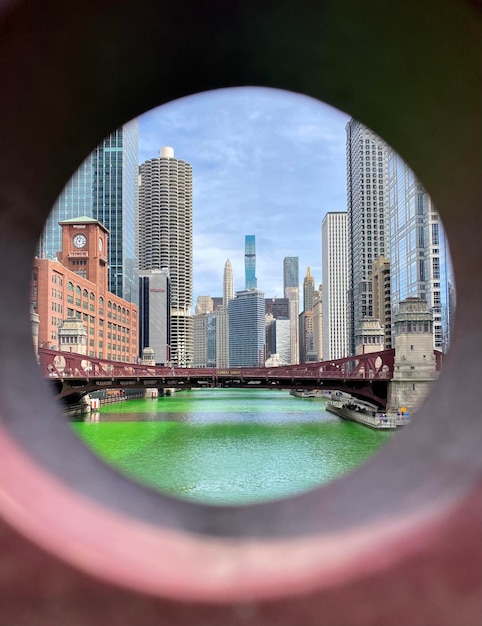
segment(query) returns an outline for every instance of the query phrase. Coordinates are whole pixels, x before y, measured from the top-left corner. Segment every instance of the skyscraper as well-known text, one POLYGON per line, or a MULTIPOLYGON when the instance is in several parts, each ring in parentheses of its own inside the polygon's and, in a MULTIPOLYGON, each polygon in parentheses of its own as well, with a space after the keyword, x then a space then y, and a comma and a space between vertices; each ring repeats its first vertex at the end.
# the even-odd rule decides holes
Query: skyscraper
POLYGON ((384 256, 380 256, 373 261, 371 273, 373 312, 373 317, 380 320, 380 323, 384 330, 384 349, 392 349, 392 316, 391 293, 390 270, 390 262, 384 256))
POLYGON ((299 263, 298 257, 285 257, 283 263, 283 274, 284 296, 289 299, 290 336, 290 343, 291 349, 290 364, 297 364, 299 360, 299 271, 298 267, 299 263))
POLYGON ((232 265, 228 258, 225 263, 223 277, 223 304, 221 310, 217 312, 216 331, 216 361, 217 367, 229 367, 229 322, 228 309, 229 303, 234 297, 234 283, 232 265))
POLYGON ((347 336, 347 299, 348 275, 347 230, 347 212, 328 212, 322 222, 322 269, 323 299, 322 303, 323 343, 323 360, 342 358, 346 356, 348 347, 347 336))
POLYGON ((299 288, 299 257, 285 257, 283 261, 283 287, 286 292, 286 288, 290 288, 294 287, 299 288))
POLYGON ((165 365, 170 357, 170 284, 168 269, 154 270, 139 271, 139 355, 143 355, 143 350, 148 347, 154 351, 154 360, 157 365, 165 365))
POLYGON ((135 238, 138 165, 138 120, 132 120, 106 137, 87 158, 67 183, 52 209, 38 243, 37 256, 56 260, 57 254, 61 249, 61 229, 58 222, 86 215, 97 220, 109 231, 109 248, 108 269, 109 291, 129 301, 137 303, 138 299, 137 261, 135 246, 135 238))
POLYGON ((234 282, 232 264, 228 258, 225 263, 223 277, 223 307, 227 309, 228 304, 230 300, 234 298, 234 282))
POLYGON ((388 246, 387 171, 388 146, 384 141, 358 121, 351 119, 346 128, 347 197, 348 237, 348 271, 349 275, 348 292, 348 318, 349 354, 355 354, 355 330, 359 321, 364 317, 372 315, 371 284, 369 277, 373 260, 380 255, 388 255, 388 246))
POLYGON ((315 283, 314 278, 311 274, 310 267, 307 267, 307 271, 303 283, 303 301, 304 309, 300 316, 299 332, 300 342, 300 362, 307 362, 309 353, 314 353, 313 322, 313 299, 315 291, 315 283))
POLYGON ((235 298, 229 301, 228 307, 229 321, 229 367, 259 367, 263 365, 265 360, 265 306, 264 293, 254 289, 237 292, 235 298))
POLYGON ((318 361, 324 361, 323 350, 323 332, 322 323, 323 317, 322 313, 323 299, 323 289, 320 283, 318 290, 315 290, 313 301, 313 327, 314 349, 318 361))
POLYGON ((216 353, 217 349, 216 344, 216 338, 217 314, 212 312, 208 313, 206 312, 193 315, 193 361, 192 366, 196 368, 207 367, 216 367, 216 353))
POLYGON ((248 290, 257 288, 256 268, 256 250, 255 235, 245 235, 245 289, 248 290))
POLYGON ((428 194, 409 167, 398 154, 390 149, 388 159, 389 181, 390 254, 391 305, 393 317, 397 314, 400 302, 408 298, 423 298, 433 316, 433 327, 434 347, 445 352, 450 345, 451 309, 450 303, 453 286, 453 278, 447 240, 438 214, 428 194))
POLYGON ((303 295, 304 311, 311 311, 313 307, 313 300, 315 289, 315 282, 314 278, 311 274, 310 267, 307 267, 307 271, 304 279, 303 286, 303 295))
POLYGON ((192 169, 189 163, 174 157, 174 150, 168 146, 160 149, 160 156, 144 162, 140 168, 139 203, 139 233, 138 237, 139 253, 139 266, 142 271, 166 269, 169 271, 170 284, 170 326, 171 332, 170 361, 179 366, 188 366, 192 361, 193 339, 193 325, 190 310, 192 303, 192 169))

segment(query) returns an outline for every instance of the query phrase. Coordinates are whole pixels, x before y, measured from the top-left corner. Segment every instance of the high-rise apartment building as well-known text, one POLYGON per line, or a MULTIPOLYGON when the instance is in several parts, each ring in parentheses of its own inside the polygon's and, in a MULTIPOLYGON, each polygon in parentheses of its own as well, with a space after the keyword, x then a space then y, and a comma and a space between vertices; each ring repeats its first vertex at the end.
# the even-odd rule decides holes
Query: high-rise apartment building
POLYGON ((289 301, 290 337, 291 354, 290 359, 290 364, 297 364, 299 361, 299 271, 299 261, 298 257, 285 257, 283 261, 283 279, 284 295, 289 301))
POLYGON ((58 223, 68 219, 87 216, 97 220, 109 231, 108 281, 109 291, 128 301, 137 303, 138 299, 137 259, 135 245, 138 166, 138 121, 133 120, 115 131, 103 140, 87 158, 67 183, 49 215, 37 247, 37 257, 57 260, 57 254, 61 249, 61 229, 58 223))
POLYGON ((255 235, 245 235, 245 289, 248 290, 257 288, 256 268, 256 250, 255 235))
POLYGON ((384 330, 384 349, 392 349, 392 335, 391 322, 392 318, 391 307, 391 292, 390 261, 382 255, 373 261, 371 273, 372 293, 372 304, 373 318, 379 319, 381 325, 384 330))
POLYGON ((433 326, 434 348, 446 352, 450 344, 451 308, 453 280, 448 244, 439 216, 428 194, 411 169, 394 150, 390 150, 388 159, 389 213, 391 235, 390 240, 390 252, 391 307, 393 317, 398 311, 400 302, 408 298, 423 298, 433 316, 433 326))
POLYGON ((348 351, 347 318, 348 259, 347 240, 347 212, 328 212, 322 222, 322 273, 323 295, 322 307, 323 325, 323 360, 342 358, 346 356, 348 351))
POLYGON ((264 293, 254 289, 237 292, 234 299, 230 300, 228 305, 229 323, 229 367, 260 367, 264 365, 265 357, 265 306, 264 293))
POLYGON ((174 157, 174 150, 168 146, 160 149, 160 156, 144 162, 140 167, 139 202, 138 218, 139 228, 138 241, 140 270, 167 269, 170 277, 170 330, 171 334, 170 361, 177 366, 185 367, 192 363, 193 340, 193 324, 190 312, 192 304, 192 280, 193 274, 192 245, 192 169, 190 164, 174 157))
POLYGON ((389 235, 387 201, 387 164, 389 148, 386 143, 373 132, 356 120, 351 119, 346 128, 347 197, 348 241, 348 271, 349 275, 348 308, 348 328, 349 344, 348 349, 351 355, 355 353, 355 330, 360 320, 366 316, 372 316, 371 284, 369 277, 373 260, 381 255, 387 256, 389 252, 388 239, 389 235))

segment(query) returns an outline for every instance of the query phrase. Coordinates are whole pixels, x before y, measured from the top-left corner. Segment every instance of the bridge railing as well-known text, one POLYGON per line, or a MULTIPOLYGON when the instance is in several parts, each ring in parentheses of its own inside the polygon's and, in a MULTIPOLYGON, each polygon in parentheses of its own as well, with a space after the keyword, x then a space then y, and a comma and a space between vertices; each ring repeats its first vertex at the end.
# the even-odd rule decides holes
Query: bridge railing
POLYGON ((390 380, 393 374, 394 351, 390 350, 347 358, 316 363, 282 366, 274 368, 179 368, 164 366, 147 366, 143 364, 114 362, 69 352, 59 352, 42 348, 38 350, 41 370, 46 378, 149 378, 181 378, 186 379, 203 377, 217 380, 236 379, 253 379, 266 380, 272 378, 283 380, 305 379, 318 380, 336 379, 341 380, 390 380))

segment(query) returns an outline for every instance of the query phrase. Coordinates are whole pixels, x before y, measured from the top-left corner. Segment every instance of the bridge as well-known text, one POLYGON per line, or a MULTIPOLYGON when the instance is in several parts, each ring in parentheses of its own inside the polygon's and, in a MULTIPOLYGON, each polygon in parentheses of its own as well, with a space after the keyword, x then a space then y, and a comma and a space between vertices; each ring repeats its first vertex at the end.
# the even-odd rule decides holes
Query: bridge
POLYGON ((188 368, 151 366, 99 359, 72 352, 60 352, 40 347, 38 352, 41 371, 54 389, 56 397, 71 401, 90 392, 106 389, 172 388, 177 389, 208 388, 255 388, 312 390, 311 389, 339 390, 374 403, 381 408, 386 406, 389 384, 393 377, 394 359, 394 349, 322 362, 274 367, 244 368, 188 368))

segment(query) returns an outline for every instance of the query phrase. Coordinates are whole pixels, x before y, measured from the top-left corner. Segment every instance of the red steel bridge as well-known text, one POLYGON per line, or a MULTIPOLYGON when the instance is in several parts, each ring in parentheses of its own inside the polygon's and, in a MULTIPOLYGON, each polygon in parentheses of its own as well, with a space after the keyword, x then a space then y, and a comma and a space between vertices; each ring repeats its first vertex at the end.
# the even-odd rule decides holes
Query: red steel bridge
POLYGON ((370 401, 381 407, 386 407, 389 384, 393 376, 394 362, 394 349, 329 361, 276 367, 244 368, 180 368, 142 365, 92 358, 78 353, 62 352, 39 348, 39 364, 44 377, 49 380, 57 397, 72 401, 90 392, 105 389, 171 388, 176 389, 207 388, 256 388, 309 390, 316 389, 339 390, 370 401))

